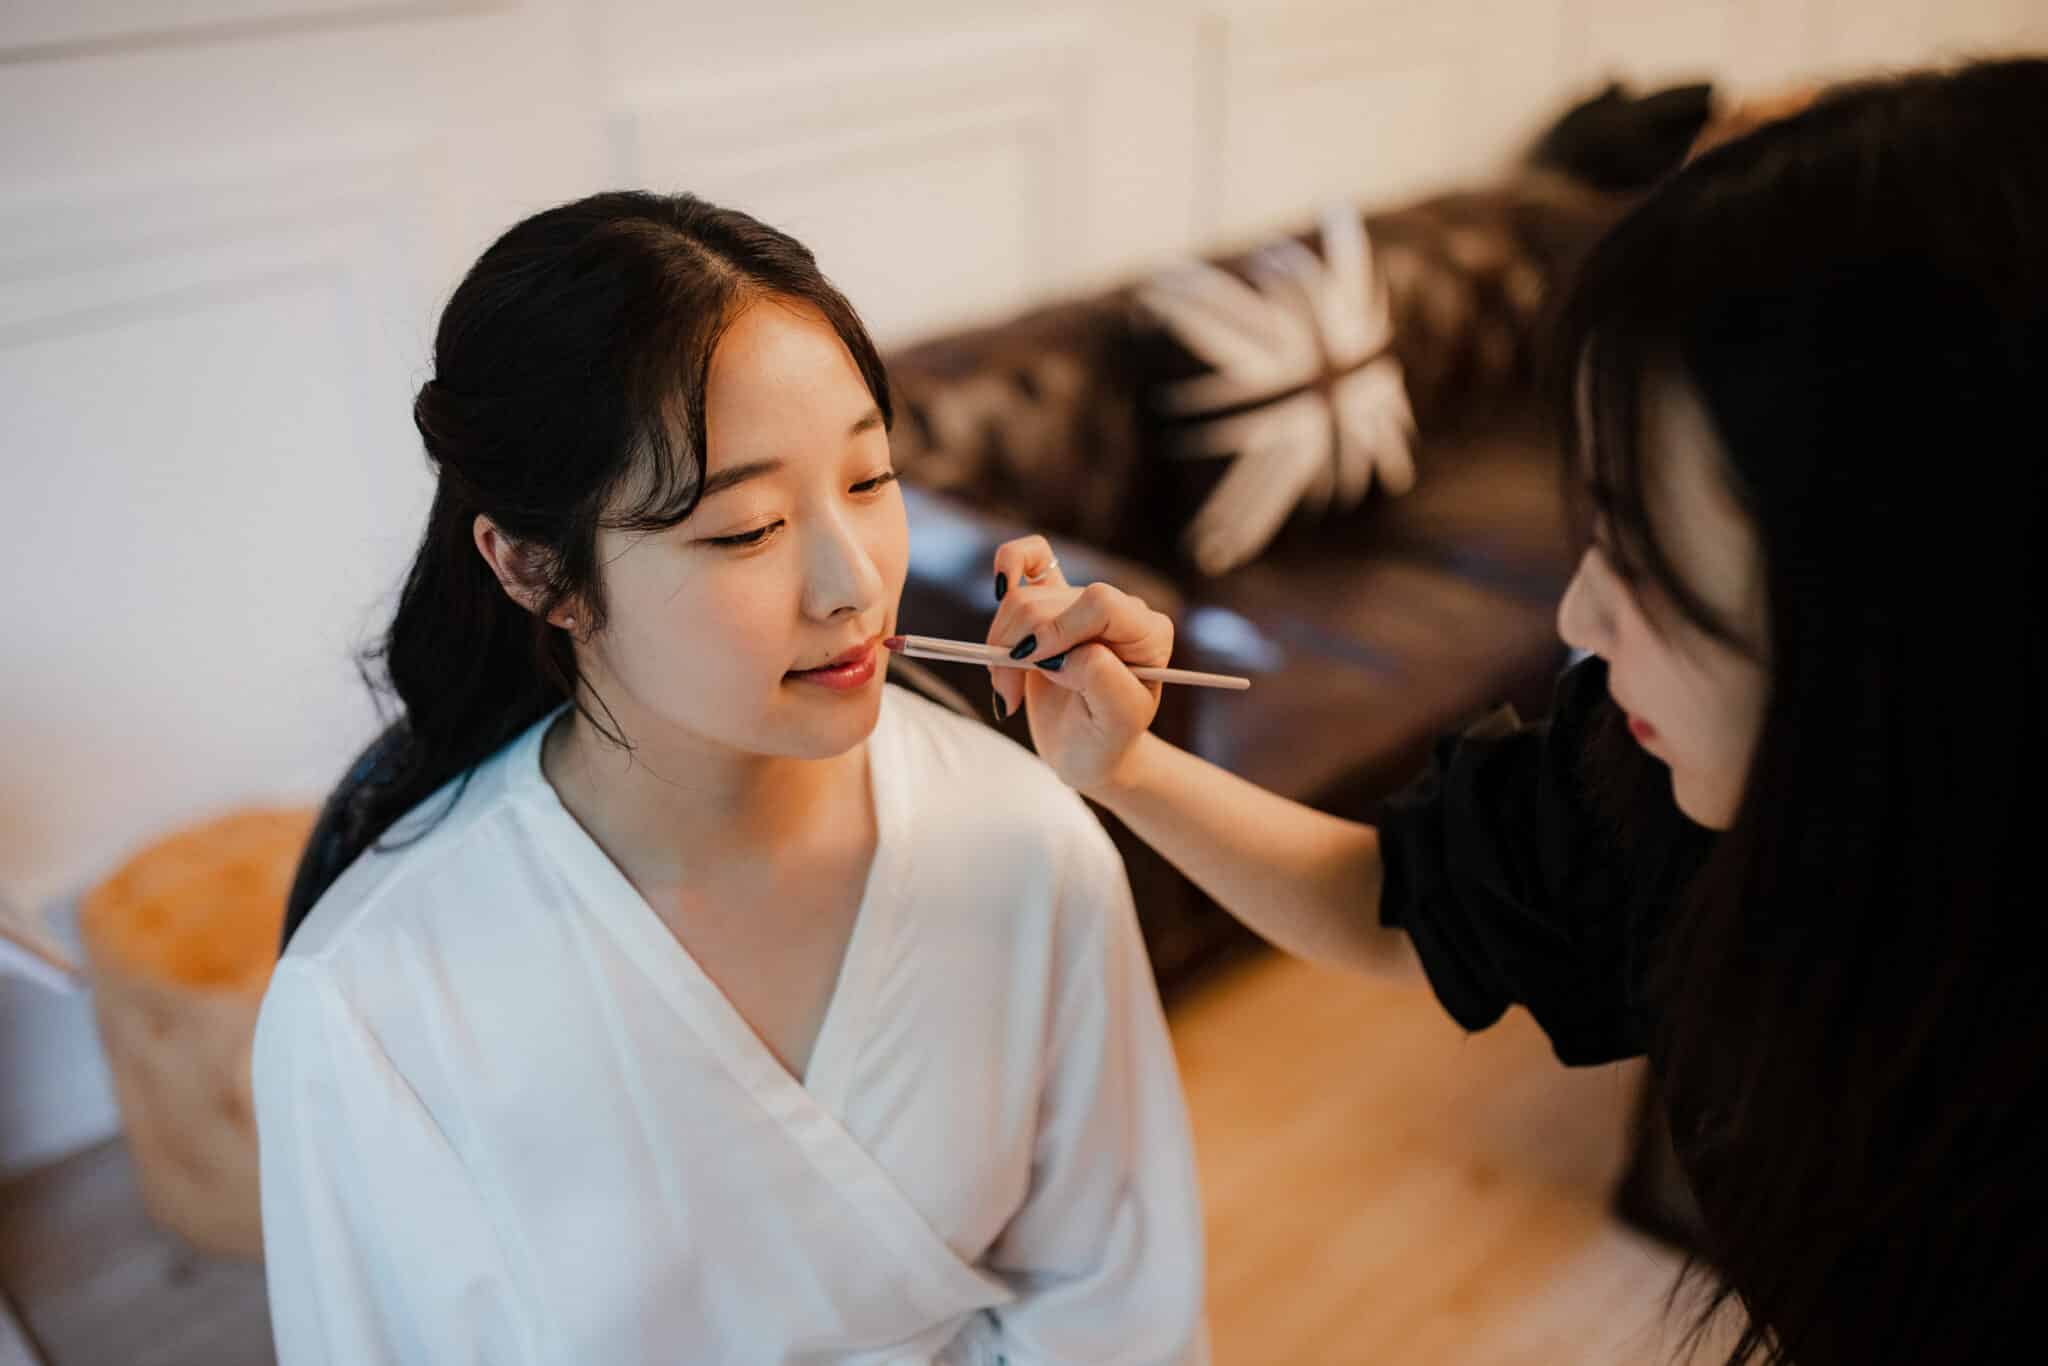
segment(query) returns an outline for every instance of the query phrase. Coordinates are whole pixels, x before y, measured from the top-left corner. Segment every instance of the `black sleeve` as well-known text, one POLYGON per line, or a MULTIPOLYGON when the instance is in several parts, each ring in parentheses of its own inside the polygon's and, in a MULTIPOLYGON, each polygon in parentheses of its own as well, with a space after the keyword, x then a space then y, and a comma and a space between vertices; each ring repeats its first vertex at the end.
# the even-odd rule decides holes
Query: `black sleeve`
POLYGON ((1672 806, 1667 782, 1628 816, 1626 841, 1616 814, 1588 791, 1586 757, 1595 733, 1617 721, 1601 661, 1588 659, 1562 676, 1550 720, 1541 726, 1482 729, 1439 743, 1430 772, 1388 804, 1379 821, 1383 862, 1382 924, 1407 930, 1440 1003, 1467 1030, 1485 1029, 1515 1003, 1528 1007, 1566 1064, 1588 1064, 1641 1054, 1649 1043, 1643 987, 1649 949, 1687 873, 1704 853, 1706 837, 1672 806))

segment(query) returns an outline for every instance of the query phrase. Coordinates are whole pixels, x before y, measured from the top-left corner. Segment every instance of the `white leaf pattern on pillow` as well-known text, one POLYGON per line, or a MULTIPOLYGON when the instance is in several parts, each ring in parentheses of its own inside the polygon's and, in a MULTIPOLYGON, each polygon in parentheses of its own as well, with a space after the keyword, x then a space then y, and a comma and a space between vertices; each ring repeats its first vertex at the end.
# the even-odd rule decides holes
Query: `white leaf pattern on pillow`
POLYGON ((1248 281, 1203 262, 1165 272, 1138 296, 1181 346, 1210 366, 1211 373, 1161 387, 1154 399, 1160 411, 1183 428, 1175 441, 1175 453, 1191 458, 1234 455, 1233 461, 1184 534, 1184 544, 1201 571, 1220 575, 1258 555, 1297 511, 1318 515, 1356 508, 1376 481, 1391 495, 1414 486, 1414 420, 1399 361, 1388 351, 1393 328, 1385 283, 1375 275, 1369 238, 1355 209, 1337 207, 1321 219, 1321 257, 1291 239, 1261 249, 1246 262, 1248 281))

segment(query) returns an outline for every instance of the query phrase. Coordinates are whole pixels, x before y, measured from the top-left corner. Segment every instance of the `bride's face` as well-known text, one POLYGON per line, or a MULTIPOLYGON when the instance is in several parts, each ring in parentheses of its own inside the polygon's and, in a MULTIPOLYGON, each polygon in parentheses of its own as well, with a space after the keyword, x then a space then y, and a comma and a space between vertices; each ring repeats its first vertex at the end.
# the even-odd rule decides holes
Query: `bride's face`
POLYGON ((905 512, 880 414, 850 354, 826 319, 804 304, 768 298, 744 306, 717 343, 707 379, 707 490, 690 518, 658 533, 602 531, 596 548, 607 599, 607 625, 581 647, 586 677, 609 705, 624 700, 638 725, 662 724, 719 748, 750 754, 819 758, 847 751, 868 736, 878 719, 885 661, 880 642, 892 632, 909 559, 905 512))

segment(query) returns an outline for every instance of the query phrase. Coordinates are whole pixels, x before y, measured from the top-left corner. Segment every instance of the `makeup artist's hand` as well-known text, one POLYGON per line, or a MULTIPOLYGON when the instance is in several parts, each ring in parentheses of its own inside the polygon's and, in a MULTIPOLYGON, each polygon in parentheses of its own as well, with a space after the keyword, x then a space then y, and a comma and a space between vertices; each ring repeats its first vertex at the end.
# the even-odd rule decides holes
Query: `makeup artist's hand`
POLYGON ((1037 752, 1068 784, 1085 793, 1111 781, 1156 714, 1161 686, 1138 681, 1125 666, 1166 665, 1173 654, 1173 621, 1132 595, 1100 582, 1079 590, 1067 584, 1045 538, 1033 535, 1005 543, 994 557, 999 606, 986 640, 1040 666, 1030 670, 992 669, 995 689, 1007 716, 1024 706, 1037 752))

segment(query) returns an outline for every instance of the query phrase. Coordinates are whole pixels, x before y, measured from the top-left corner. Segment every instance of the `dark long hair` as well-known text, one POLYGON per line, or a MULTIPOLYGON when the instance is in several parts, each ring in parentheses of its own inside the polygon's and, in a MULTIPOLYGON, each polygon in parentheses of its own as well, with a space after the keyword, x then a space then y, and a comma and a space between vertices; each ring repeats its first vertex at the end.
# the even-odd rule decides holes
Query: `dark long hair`
MULTIPOLYGON (((387 686, 403 709, 393 751, 342 813, 340 868, 385 835, 394 823, 568 698, 613 740, 627 742, 594 713, 569 636, 545 620, 559 605, 573 604, 579 633, 603 628, 607 606, 595 548, 599 529, 653 530, 675 525, 694 511, 705 472, 705 389, 714 348, 733 315, 751 298, 776 297, 806 303, 823 315, 846 345, 886 423, 892 413, 882 361, 857 315, 800 242, 741 213, 686 196, 613 191, 547 210, 514 225, 484 252, 449 299, 436 334, 433 376, 419 389, 413 417, 439 479, 426 528, 387 635, 364 661, 373 686, 387 686), (473 523, 482 513, 523 550, 536 611, 512 602, 473 542, 473 523)), ((448 808, 436 805, 392 837, 417 838, 448 808)))
POLYGON ((1557 394, 1582 513, 1605 516, 1620 559, 1711 633, 1730 634, 1674 570, 1646 511, 1640 392, 1665 366, 1695 387, 1726 451, 1726 483, 1755 524, 1768 602, 1768 702, 1744 797, 1659 946, 1653 1060, 1669 1097, 1674 1136, 1707 1224, 1706 1254, 1750 1324, 1730 1359, 1818 1366, 2019 1360, 2038 1350, 2039 1297, 2048 1287, 2048 1114, 2048 938, 2034 792, 2048 771, 2048 60, 2006 60, 1841 89, 1798 116, 1705 154, 1657 189, 1588 258, 1562 322, 1557 394))

